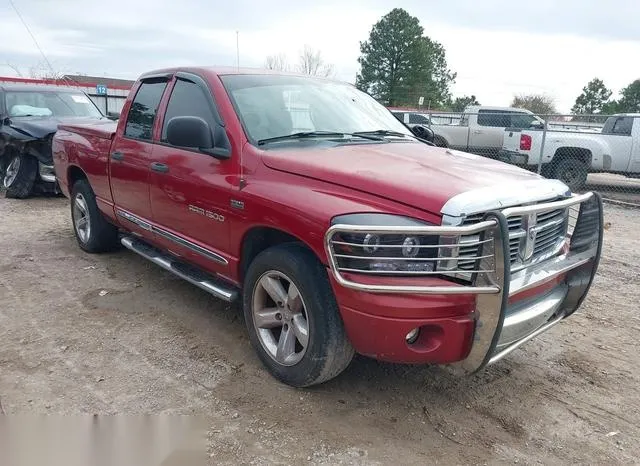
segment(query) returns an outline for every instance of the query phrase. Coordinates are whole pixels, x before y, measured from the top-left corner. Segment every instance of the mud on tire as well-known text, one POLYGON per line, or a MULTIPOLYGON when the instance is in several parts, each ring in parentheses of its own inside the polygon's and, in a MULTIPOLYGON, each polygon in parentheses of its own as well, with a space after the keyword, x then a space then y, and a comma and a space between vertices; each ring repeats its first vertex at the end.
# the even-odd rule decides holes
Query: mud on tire
POLYGON ((250 265, 247 272, 243 292, 243 304, 245 320, 251 342, 262 361, 275 378, 293 387, 306 387, 324 382, 337 376, 348 366, 355 352, 348 339, 325 269, 312 252, 299 243, 285 243, 268 249, 259 254, 250 265))

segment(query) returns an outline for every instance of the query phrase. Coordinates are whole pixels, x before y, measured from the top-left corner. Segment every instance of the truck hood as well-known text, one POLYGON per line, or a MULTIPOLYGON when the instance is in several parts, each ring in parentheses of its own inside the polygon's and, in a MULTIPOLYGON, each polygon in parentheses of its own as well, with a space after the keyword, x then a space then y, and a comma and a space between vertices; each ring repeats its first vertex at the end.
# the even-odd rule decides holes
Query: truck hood
POLYGON ((496 191, 491 208, 502 207, 500 200, 513 196, 513 192, 544 182, 538 175, 514 166, 475 155, 449 149, 435 147, 420 143, 392 143, 382 144, 363 144, 295 150, 287 149, 281 150, 273 149, 264 152, 263 161, 270 168, 339 185, 389 199, 439 215, 445 203, 456 195, 477 190, 484 193, 496 191))
POLYGON ((16 117, 10 119, 9 127, 16 133, 23 138, 28 138, 39 139, 44 137, 57 131, 59 125, 64 124, 72 124, 95 123, 104 120, 111 121, 105 118, 103 119, 87 117, 16 117))

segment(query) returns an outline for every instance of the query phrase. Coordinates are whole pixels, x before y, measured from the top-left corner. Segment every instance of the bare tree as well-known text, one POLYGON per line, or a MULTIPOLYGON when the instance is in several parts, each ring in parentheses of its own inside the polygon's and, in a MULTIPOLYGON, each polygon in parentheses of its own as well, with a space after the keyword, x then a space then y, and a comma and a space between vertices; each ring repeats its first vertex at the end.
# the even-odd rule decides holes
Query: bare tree
POLYGON ((532 94, 530 95, 524 94, 514 96, 511 106, 513 107, 526 109, 536 114, 545 115, 553 114, 557 112, 553 98, 549 96, 541 94, 532 94))
POLYGON ((267 56, 264 66, 265 68, 270 70, 285 71, 289 69, 287 58, 285 54, 279 53, 281 54, 267 56))
POLYGON ((306 44, 300 54, 297 69, 300 73, 314 76, 329 77, 334 74, 334 66, 330 64, 325 63, 320 51, 314 49, 306 44))
POLYGON ((62 71, 57 71, 52 68, 49 63, 45 63, 41 61, 34 66, 29 67, 29 77, 36 79, 44 79, 59 80, 63 78, 64 74, 62 71))

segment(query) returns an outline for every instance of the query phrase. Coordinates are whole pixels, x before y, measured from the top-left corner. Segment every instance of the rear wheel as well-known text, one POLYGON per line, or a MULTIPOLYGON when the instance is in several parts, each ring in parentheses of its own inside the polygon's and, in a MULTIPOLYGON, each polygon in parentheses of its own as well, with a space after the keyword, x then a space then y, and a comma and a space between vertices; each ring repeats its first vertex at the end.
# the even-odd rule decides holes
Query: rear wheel
POLYGON ((552 162, 554 166, 551 171, 552 177, 562 181, 573 191, 577 191, 583 188, 586 184, 588 173, 588 168, 585 163, 575 158, 566 158, 556 162, 552 162))
POLYGON ((3 185, 6 190, 5 196, 8 198, 18 198, 23 199, 28 197, 32 192, 38 172, 38 162, 33 156, 23 156, 16 154, 9 162, 5 170, 3 185))
POLYGON ((105 252, 115 249, 118 243, 118 232, 117 228, 106 220, 100 211, 96 203, 95 196, 89 183, 85 180, 79 180, 73 186, 71 198, 71 210, 74 232, 79 245, 84 251, 92 253, 105 252))
POLYGON ((337 376, 347 367, 353 357, 354 351, 348 339, 324 268, 313 254, 301 245, 294 242, 273 247, 259 254, 248 268, 243 294, 243 303, 245 319, 250 339, 260 358, 275 378, 287 384, 297 387, 305 387, 321 383, 337 376))

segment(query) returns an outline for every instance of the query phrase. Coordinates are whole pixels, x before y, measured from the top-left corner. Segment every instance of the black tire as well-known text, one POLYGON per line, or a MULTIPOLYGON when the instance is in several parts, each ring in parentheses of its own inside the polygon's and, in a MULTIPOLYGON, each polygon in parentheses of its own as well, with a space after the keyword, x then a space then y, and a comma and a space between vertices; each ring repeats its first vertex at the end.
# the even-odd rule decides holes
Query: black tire
MULTIPOLYGON (((243 290, 243 304, 245 320, 251 342, 261 360, 275 378, 293 387, 305 387, 322 383, 339 375, 351 362, 354 352, 346 334, 336 301, 329 283, 326 270, 311 251, 297 243, 286 243, 269 248, 258 255, 249 266, 243 290), (304 312, 308 326, 308 343, 300 360, 292 365, 281 364, 265 349, 254 320, 254 293, 258 288, 260 279, 275 271, 285 275, 297 288, 302 299, 304 312)), ((282 329, 287 329, 284 321, 282 329)))
POLYGON ((87 180, 77 180, 73 186, 70 201, 71 213, 74 232, 79 245, 84 251, 91 253, 97 253, 110 251, 115 249, 118 245, 118 231, 116 227, 107 221, 99 210, 91 187, 87 180), (88 223, 88 229, 84 230, 80 227, 82 218, 86 218, 88 223), (82 203, 85 207, 79 207, 82 203))
POLYGON ((586 185, 588 173, 588 167, 581 160, 574 158, 564 158, 560 160, 552 162, 551 174, 553 178, 561 180, 573 191, 577 191, 581 189, 586 185))
POLYGON ((3 185, 6 190, 5 197, 23 199, 28 197, 32 192, 38 173, 38 160, 31 156, 15 154, 9 161, 5 170, 5 174, 3 180, 3 185), (12 167, 18 171, 12 173, 12 167))

